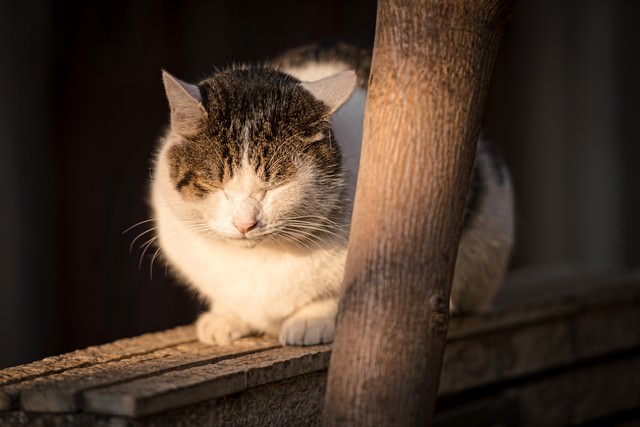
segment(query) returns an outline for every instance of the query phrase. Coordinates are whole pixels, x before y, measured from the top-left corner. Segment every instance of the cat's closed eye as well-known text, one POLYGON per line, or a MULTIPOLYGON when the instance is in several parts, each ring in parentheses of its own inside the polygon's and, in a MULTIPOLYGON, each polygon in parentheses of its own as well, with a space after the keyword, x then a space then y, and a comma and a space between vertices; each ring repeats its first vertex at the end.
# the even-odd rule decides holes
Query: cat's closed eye
POLYGON ((251 197, 258 200, 262 200, 266 195, 268 190, 267 188, 263 188, 253 192, 251 195, 251 197))

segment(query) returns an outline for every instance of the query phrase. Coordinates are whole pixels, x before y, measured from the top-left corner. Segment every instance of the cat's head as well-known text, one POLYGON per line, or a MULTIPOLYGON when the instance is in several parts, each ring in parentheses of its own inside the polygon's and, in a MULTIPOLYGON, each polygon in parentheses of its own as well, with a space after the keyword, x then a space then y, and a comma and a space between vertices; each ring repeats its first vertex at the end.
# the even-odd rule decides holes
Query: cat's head
POLYGON ((213 238, 226 239, 251 247, 265 241, 281 245, 289 242, 309 247, 322 235, 344 234, 339 228, 343 225, 345 180, 340 150, 333 137, 329 118, 349 97, 356 84, 356 75, 351 70, 314 82, 302 82, 284 73, 268 68, 235 68, 219 72, 197 85, 183 82, 164 72, 163 79, 171 110, 171 128, 159 161, 166 162, 170 189, 175 195, 176 210, 187 226, 213 238))

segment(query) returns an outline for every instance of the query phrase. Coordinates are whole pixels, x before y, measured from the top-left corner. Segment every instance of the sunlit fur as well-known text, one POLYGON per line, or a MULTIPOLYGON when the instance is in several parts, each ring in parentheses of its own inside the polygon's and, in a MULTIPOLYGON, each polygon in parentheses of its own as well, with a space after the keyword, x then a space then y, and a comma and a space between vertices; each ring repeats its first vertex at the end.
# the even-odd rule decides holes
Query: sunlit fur
MULTIPOLYGON (((229 329, 218 333, 217 328, 225 329, 224 325, 217 326, 210 336, 199 336, 204 341, 225 343, 231 338, 257 331, 278 335, 283 321, 309 302, 328 298, 335 299, 339 295, 347 238, 346 219, 334 224, 323 216, 323 206, 318 202, 326 200, 324 196, 314 197, 320 191, 316 186, 321 184, 313 180, 313 166, 309 165, 296 180, 266 192, 259 203, 264 227, 249 232, 244 239, 239 231, 232 228, 230 212, 234 209, 233 195, 228 199, 223 190, 217 191, 201 201, 185 202, 170 184, 162 150, 159 154, 152 195, 160 245, 166 257, 195 289, 212 302, 212 311, 224 317, 229 329), (300 200, 305 200, 310 209, 303 213, 298 210, 300 200), (315 231, 323 232, 317 238, 315 231)), ((250 172, 245 171, 248 178, 232 190, 247 194, 262 190, 260 183, 250 172)))
MULTIPOLYGON (((156 158, 151 191, 151 199, 159 247, 165 260, 211 306, 196 323, 199 338, 202 342, 224 344, 236 338, 254 333, 266 333, 278 336, 283 344, 308 345, 332 341, 337 305, 341 290, 353 196, 355 190, 366 88, 355 87, 348 101, 326 119, 328 126, 316 132, 296 132, 283 139, 273 141, 269 157, 258 160, 250 155, 250 128, 258 126, 247 117, 237 139, 233 173, 224 172, 218 182, 203 171, 196 184, 184 177, 184 170, 176 166, 175 147, 189 147, 189 140, 174 122, 162 140, 156 158), (318 141, 337 148, 339 165, 327 173, 327 160, 316 161, 304 150, 318 141), (287 177, 271 183, 256 164, 267 161, 271 165, 288 162, 287 177), (234 221, 250 221, 256 218, 256 226, 244 234, 233 225, 234 221), (196 187, 182 189, 182 184, 188 181, 196 187)), ((455 275, 452 308, 466 310, 480 310, 489 304, 504 271, 512 240, 512 212, 511 189, 505 169, 506 184, 499 184, 489 159, 475 164, 483 177, 483 192, 462 241, 455 275)), ((279 68, 304 81, 313 81, 350 68, 348 61, 333 60, 279 68)), ((185 157, 188 163, 219 162, 217 153, 201 160, 192 153, 185 157)), ((139 235, 140 241, 148 237, 147 248, 154 242, 153 232, 139 235)), ((184 93, 197 93, 197 87, 188 85, 184 93)), ((172 107, 182 104, 174 100, 167 89, 172 107)), ((188 119, 199 124, 198 117, 191 115, 188 119)))

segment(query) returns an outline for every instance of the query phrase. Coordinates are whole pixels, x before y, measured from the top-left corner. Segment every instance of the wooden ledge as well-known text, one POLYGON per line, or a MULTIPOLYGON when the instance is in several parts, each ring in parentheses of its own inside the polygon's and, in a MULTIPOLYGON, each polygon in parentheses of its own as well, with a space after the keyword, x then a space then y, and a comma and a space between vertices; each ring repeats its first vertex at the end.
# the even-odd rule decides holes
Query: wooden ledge
MULTIPOLYGON (((191 423, 228 423, 230 417, 237 417, 231 425, 263 425, 297 419, 303 424, 318 423, 331 346, 281 347, 272 337, 246 338, 224 347, 206 346, 196 341, 192 325, 88 348, 0 371, 0 425, 25 425, 43 423, 70 425, 123 423, 127 425, 179 425, 181 419, 189 419, 191 423)), ((563 425, 559 420, 573 423, 596 419, 626 410, 640 409, 640 275, 620 277, 563 277, 552 279, 521 280, 514 276, 503 288, 493 309, 484 315, 455 317, 451 319, 440 387, 441 400, 439 422, 442 426, 465 413, 477 422, 478 404, 483 412, 524 419, 549 413, 542 403, 554 387, 562 387, 561 406, 566 409, 548 419, 544 425, 563 425), (495 396, 486 401, 477 396, 495 396), (614 380, 616 387, 605 387, 614 380), (585 401, 598 402, 586 406, 585 401)))

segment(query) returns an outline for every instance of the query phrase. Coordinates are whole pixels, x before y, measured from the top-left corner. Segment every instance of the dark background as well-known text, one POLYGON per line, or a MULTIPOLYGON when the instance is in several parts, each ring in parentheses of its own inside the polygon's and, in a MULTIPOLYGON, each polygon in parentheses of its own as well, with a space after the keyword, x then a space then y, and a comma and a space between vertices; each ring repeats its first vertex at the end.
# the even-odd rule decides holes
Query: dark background
MULTIPOLYGON (((61 352, 193 321, 198 309, 196 300, 167 276, 159 262, 150 279, 150 256, 145 256, 139 269, 139 243, 130 255, 129 244, 142 228, 123 234, 128 227, 149 217, 146 198, 152 153, 169 115, 159 74, 162 67, 188 82, 203 78, 214 66, 266 59, 288 48, 326 38, 345 38, 371 43, 375 24, 375 1, 335 0, 307 2, 120 1, 102 0, 90 2, 58 1, 0 2, 0 368, 61 352)), ((640 16, 640 2, 633 0, 521 0, 504 40, 496 66, 486 114, 486 128, 502 148, 512 168, 518 199, 518 244, 512 268, 559 268, 580 271, 616 271, 635 267, 640 261, 640 193, 636 188, 640 175, 637 125, 640 121, 640 34, 635 26, 640 16)))

